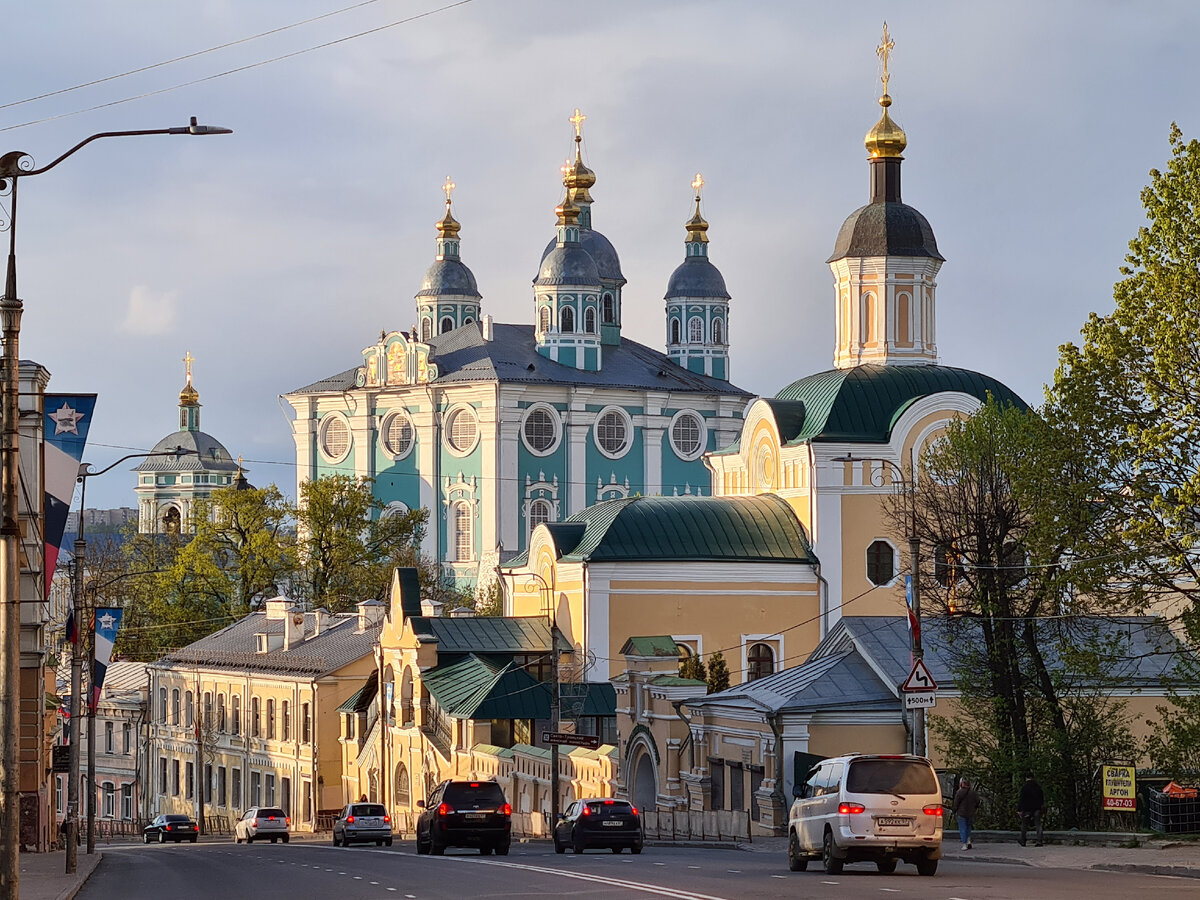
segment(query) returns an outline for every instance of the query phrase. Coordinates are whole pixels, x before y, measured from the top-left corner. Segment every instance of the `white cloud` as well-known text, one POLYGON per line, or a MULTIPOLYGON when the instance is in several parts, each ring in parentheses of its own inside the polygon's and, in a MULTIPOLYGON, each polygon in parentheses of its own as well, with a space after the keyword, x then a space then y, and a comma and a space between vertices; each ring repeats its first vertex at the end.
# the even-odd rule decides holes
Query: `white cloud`
POLYGON ((119 327, 121 332, 138 336, 158 336, 168 334, 175 324, 178 295, 177 291, 156 292, 145 286, 139 285, 133 288, 128 301, 124 320, 119 327))

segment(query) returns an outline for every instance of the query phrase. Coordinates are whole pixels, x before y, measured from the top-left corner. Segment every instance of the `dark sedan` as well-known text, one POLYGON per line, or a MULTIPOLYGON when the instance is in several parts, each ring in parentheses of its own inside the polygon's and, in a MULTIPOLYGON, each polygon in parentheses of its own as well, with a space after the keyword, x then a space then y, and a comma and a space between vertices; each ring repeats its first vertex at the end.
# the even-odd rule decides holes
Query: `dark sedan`
POLYGON ((178 843, 185 840, 196 843, 198 836, 198 827, 195 821, 186 815, 178 814, 160 814, 143 829, 143 843, 150 843, 156 839, 160 844, 172 841, 178 843))
POLYGON ((615 854, 627 847, 635 854, 641 853, 644 841, 643 830, 637 808, 626 801, 607 798, 580 799, 571 804, 556 824, 553 836, 555 851, 561 854, 570 846, 575 853, 581 853, 589 847, 610 849, 615 854))

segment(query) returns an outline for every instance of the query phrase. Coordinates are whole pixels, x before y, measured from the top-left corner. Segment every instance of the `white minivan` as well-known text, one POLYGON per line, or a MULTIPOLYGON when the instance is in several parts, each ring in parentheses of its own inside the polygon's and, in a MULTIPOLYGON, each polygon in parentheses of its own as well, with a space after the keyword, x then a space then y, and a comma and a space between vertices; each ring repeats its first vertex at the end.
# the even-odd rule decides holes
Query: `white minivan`
POLYGON ((793 788, 796 796, 789 814, 788 860, 791 871, 805 871, 809 860, 821 859, 826 874, 838 874, 846 862, 873 861, 882 873, 894 872, 898 861, 914 864, 921 875, 935 875, 941 854, 943 811, 941 791, 936 772, 927 758, 907 755, 854 754, 822 760, 809 771, 807 779, 793 788))

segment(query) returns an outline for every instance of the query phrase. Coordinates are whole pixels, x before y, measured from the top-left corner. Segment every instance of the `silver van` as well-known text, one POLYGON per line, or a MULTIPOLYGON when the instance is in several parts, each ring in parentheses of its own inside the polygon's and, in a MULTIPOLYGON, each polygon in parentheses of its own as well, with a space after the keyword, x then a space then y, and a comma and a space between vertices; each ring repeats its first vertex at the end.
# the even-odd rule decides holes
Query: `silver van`
POLYGON ((805 871, 810 860, 820 859, 827 874, 838 874, 846 862, 873 861, 881 873, 893 873, 899 860, 916 865, 919 875, 935 875, 941 854, 943 811, 941 791, 935 771, 927 758, 909 755, 854 754, 822 760, 809 771, 807 779, 794 787, 795 798, 789 814, 788 860, 791 871, 805 871))

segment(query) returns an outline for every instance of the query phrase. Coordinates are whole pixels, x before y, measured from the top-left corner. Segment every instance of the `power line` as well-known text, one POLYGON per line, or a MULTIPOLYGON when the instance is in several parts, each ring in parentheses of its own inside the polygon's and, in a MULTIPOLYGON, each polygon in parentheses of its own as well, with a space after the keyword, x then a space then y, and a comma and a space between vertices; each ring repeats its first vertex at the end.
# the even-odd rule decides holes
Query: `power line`
POLYGON ((455 2, 370 29, 301 49, 166 87, 68 112, 42 118, 0 128, 0 133, 83 114, 166 93, 268 65, 371 35, 468 4, 475 0, 457 0, 455 2))

